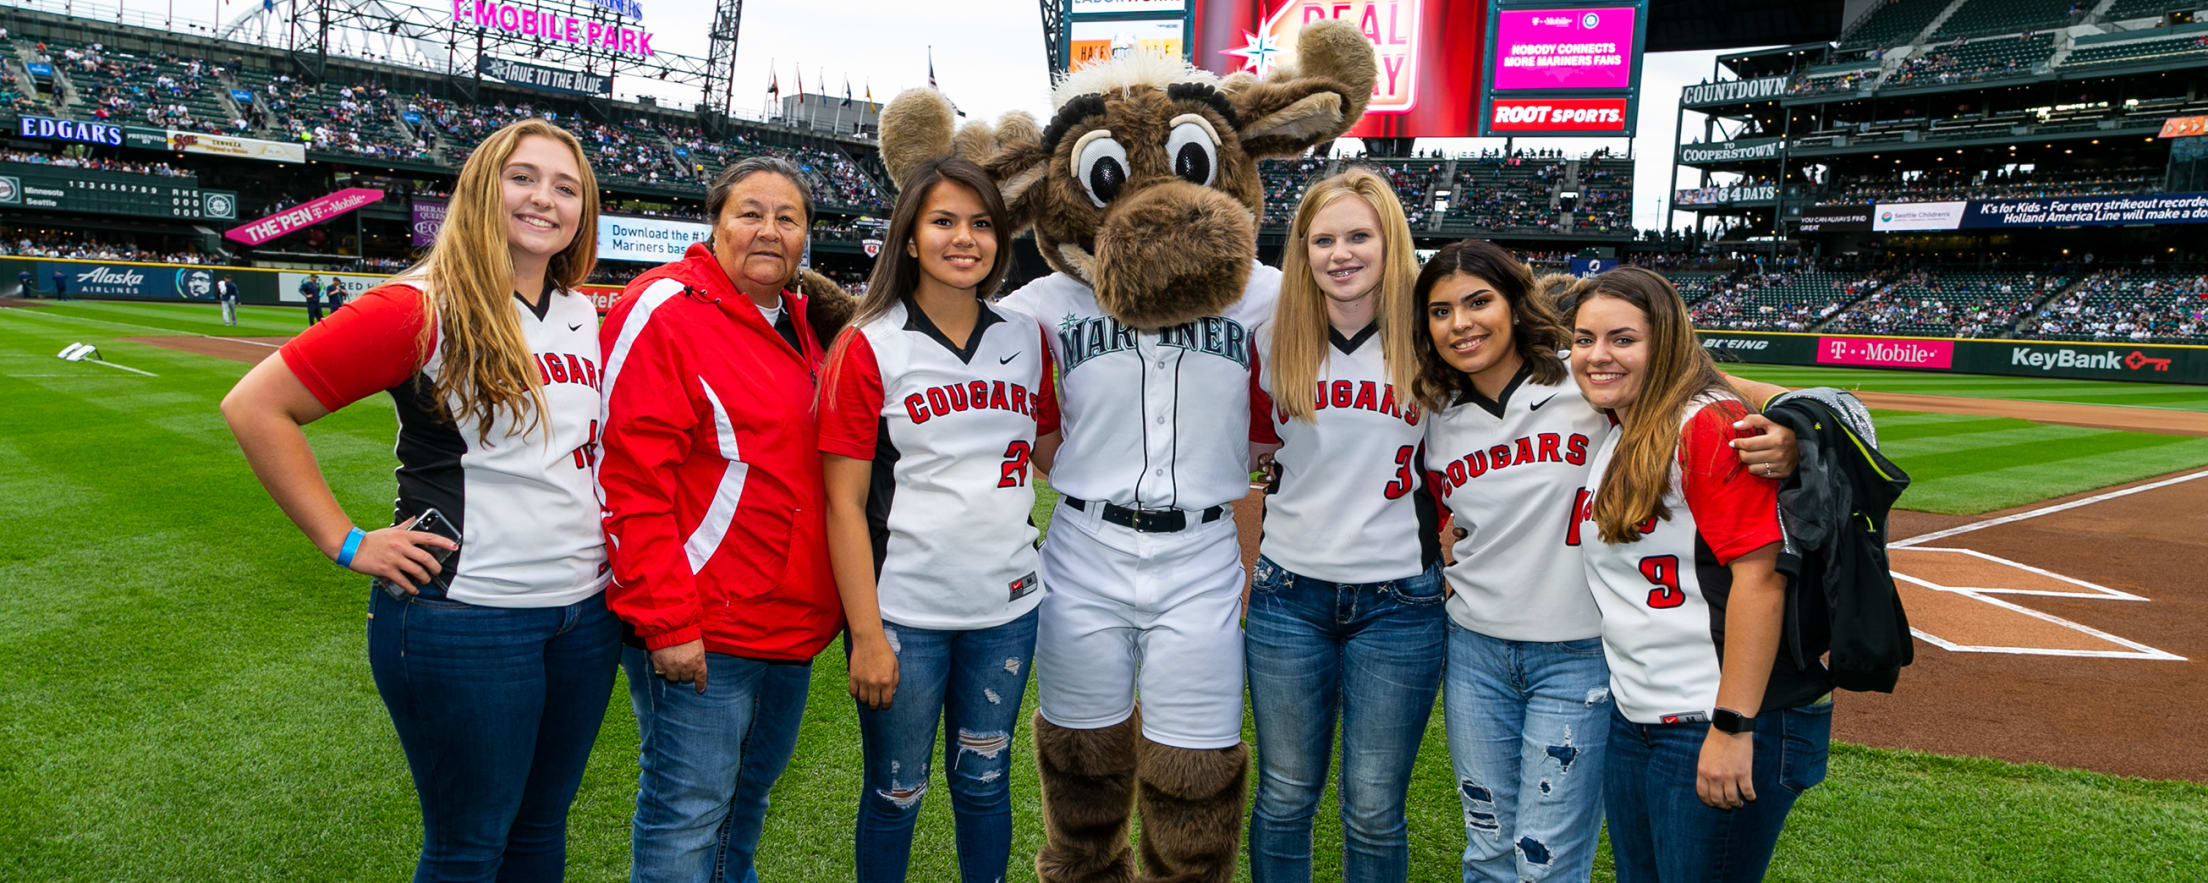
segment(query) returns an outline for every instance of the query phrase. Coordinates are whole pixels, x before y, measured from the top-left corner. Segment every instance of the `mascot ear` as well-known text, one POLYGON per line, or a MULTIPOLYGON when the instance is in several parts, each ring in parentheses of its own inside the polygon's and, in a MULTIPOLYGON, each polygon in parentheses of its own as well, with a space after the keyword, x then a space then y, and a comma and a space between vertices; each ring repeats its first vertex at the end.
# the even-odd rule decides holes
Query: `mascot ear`
POLYGON ((1345 134, 1362 116, 1377 77, 1377 56, 1370 42, 1350 23, 1331 19, 1305 28, 1300 35, 1295 66, 1276 69, 1274 78, 1259 82, 1246 77, 1230 77, 1221 84, 1240 121, 1238 132, 1244 151, 1253 157, 1292 156, 1345 134))
POLYGON ((1015 236, 1031 224, 1035 208, 1029 188, 1043 177, 1049 157, 1041 148, 1041 128, 1030 114, 1016 111, 1005 114, 994 128, 979 120, 958 126, 954 107, 940 93, 930 89, 909 89, 896 96, 880 113, 881 155, 894 185, 900 187, 910 173, 929 159, 954 155, 982 165, 998 185, 1009 210, 1015 236))
POLYGON ((850 296, 833 281, 809 268, 801 268, 796 287, 805 298, 808 325, 825 352, 856 311, 857 299, 850 296))

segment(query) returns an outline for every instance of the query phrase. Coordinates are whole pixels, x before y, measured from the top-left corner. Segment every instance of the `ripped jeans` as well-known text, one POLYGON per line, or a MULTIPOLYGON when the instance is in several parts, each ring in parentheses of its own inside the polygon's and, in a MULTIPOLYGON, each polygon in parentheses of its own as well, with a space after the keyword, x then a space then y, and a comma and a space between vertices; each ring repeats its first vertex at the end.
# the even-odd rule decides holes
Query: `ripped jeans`
POLYGON ((1464 811, 1467 844, 1461 869, 1464 882, 1588 880, 1603 819, 1604 766, 1612 706, 1608 670, 1600 637, 1558 642, 1511 641, 1481 634, 1451 622, 1448 632, 1448 660, 1443 703, 1450 754, 1464 811))
POLYGON ((1009 780, 1015 732, 1035 646, 1037 614, 1034 610, 1004 625, 972 630, 929 630, 882 622, 898 664, 898 682, 890 707, 878 711, 859 705, 858 716, 864 756, 864 781, 855 830, 856 879, 862 882, 905 880, 914 826, 928 785, 939 717, 944 735, 943 767, 954 814, 955 842, 962 878, 967 883, 989 883, 1005 878, 1012 833, 1009 780))

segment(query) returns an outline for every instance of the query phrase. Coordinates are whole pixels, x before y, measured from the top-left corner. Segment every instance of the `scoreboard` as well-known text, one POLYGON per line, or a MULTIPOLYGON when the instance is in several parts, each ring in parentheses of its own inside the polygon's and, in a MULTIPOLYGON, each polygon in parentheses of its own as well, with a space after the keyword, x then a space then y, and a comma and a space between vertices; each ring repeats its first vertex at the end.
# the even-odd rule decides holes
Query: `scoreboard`
POLYGON ((195 178, 113 172, 44 164, 0 163, 0 207, 94 214, 184 220, 234 220, 238 214, 235 192, 202 189, 195 178))

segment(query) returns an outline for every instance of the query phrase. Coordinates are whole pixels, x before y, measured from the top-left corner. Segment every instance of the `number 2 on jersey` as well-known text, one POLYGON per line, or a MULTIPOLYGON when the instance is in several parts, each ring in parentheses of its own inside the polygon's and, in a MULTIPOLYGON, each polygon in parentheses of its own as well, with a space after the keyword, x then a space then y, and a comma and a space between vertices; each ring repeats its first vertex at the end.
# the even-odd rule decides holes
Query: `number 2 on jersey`
POLYGON ((1001 476, 997 487, 1022 487, 1028 484, 1029 465, 1031 454, 1031 445, 1028 441, 1016 440, 1009 444, 1004 455, 1005 459, 1001 465, 1001 476))

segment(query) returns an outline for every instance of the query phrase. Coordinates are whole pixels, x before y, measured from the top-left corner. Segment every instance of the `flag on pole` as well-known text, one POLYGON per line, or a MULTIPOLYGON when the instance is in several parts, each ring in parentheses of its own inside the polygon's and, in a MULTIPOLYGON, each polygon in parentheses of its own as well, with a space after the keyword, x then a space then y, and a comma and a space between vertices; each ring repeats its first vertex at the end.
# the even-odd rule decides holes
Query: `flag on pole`
POLYGON ((938 88, 937 80, 933 66, 932 57, 932 44, 928 49, 928 86, 932 89, 938 88))
POLYGON ((871 96, 870 77, 865 86, 864 96, 870 112, 877 110, 875 103, 871 96))
POLYGON ((770 84, 767 92, 769 95, 779 97, 778 74, 774 71, 770 64, 770 84))
POLYGON ((795 73, 796 81, 796 93, 801 100, 805 94, 802 83, 802 68, 801 64, 796 67, 795 73))
POLYGON ((848 80, 848 75, 846 75, 845 94, 840 106, 845 107, 851 106, 853 102, 852 90, 848 80))

